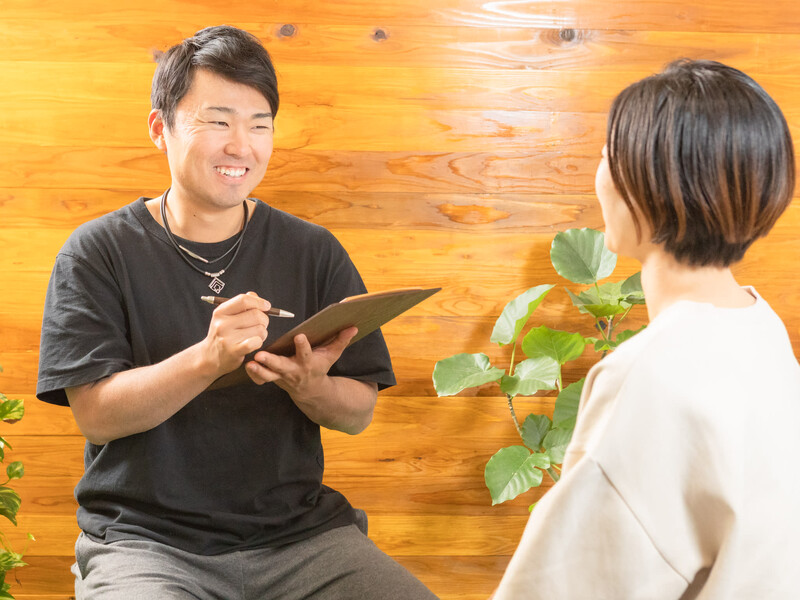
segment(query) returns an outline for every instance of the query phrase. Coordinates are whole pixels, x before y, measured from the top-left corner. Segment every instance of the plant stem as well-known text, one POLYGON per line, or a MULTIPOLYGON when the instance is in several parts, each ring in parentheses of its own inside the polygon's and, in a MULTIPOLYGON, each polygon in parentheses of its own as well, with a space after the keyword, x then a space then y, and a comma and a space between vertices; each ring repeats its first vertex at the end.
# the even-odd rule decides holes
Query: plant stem
POLYGON ((560 475, 556 472, 554 467, 552 466, 547 469, 547 472, 556 484, 560 480, 560 475))
POLYGON ((621 323, 628 314, 633 307, 633 305, 630 305, 628 309, 622 315, 617 322, 617 324, 621 323))
POLYGON ((604 341, 609 341, 608 337, 605 330, 601 325, 601 320, 597 317, 595 317, 596 329, 600 332, 602 337, 604 341))
POLYGON ((513 406, 513 398, 515 397, 509 394, 505 394, 507 395, 507 400, 512 419, 520 437, 522 437, 522 433, 521 428, 516 415, 515 410, 513 406))
POLYGON ((516 340, 515 338, 512 348, 512 352, 510 360, 509 372, 509 376, 513 376, 516 347, 516 340))

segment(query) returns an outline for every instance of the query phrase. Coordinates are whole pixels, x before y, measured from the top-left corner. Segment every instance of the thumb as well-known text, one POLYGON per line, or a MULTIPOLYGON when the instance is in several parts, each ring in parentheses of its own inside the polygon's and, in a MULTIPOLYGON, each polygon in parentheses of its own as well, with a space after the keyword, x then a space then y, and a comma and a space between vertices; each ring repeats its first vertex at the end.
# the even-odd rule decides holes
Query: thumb
POLYGON ((336 360, 346 348, 354 337, 357 335, 358 331, 357 327, 350 327, 343 330, 331 341, 323 346, 322 349, 335 356, 334 360, 336 360))

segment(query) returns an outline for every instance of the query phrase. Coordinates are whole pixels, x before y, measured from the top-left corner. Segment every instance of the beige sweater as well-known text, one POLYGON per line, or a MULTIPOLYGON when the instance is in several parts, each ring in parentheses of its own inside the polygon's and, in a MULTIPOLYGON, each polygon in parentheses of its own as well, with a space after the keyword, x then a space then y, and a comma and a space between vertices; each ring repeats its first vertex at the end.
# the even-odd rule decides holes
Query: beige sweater
POLYGON ((523 599, 625 600, 646 599, 800 600, 800 369, 782 322, 760 296, 754 305, 740 309, 718 309, 711 305, 682 301, 667 308, 641 333, 596 365, 587 376, 574 435, 565 459, 562 479, 534 509, 521 541, 496 593, 496 600, 523 599))

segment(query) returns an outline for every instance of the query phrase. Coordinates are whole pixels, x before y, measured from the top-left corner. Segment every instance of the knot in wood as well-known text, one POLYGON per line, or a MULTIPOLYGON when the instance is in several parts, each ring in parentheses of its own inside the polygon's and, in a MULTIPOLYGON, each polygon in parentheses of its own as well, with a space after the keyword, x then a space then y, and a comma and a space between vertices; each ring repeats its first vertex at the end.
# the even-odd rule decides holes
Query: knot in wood
POLYGON ((296 29, 294 25, 290 24, 285 24, 280 27, 279 34, 282 37, 292 37, 296 33, 296 29))
POLYGON ((566 42, 571 42, 575 40, 577 36, 576 30, 569 28, 559 30, 559 38, 566 42))
POLYGON ((555 46, 559 46, 563 47, 568 46, 573 46, 582 43, 586 37, 586 32, 583 30, 571 28, 564 28, 557 30, 552 29, 546 31, 543 37, 549 43, 555 46))
POLYGON ((377 28, 373 33, 372 37, 375 41, 380 42, 386 40, 388 37, 387 33, 382 29, 381 28, 377 28))

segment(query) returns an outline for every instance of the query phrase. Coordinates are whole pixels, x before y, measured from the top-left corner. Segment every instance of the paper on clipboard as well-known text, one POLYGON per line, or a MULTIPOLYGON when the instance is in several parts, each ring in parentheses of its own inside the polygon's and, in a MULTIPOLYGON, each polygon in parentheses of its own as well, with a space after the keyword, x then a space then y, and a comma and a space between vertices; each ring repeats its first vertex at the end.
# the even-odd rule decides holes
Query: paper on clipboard
MULTIPOLYGON (((294 355, 294 338, 300 334, 305 334, 312 347, 322 345, 331 340, 341 331, 354 326, 358 328, 358 332, 350 342, 352 344, 440 290, 441 288, 403 288, 348 297, 339 302, 329 305, 263 348, 267 352, 283 355, 294 355)), ((243 366, 216 380, 208 389, 217 389, 245 382, 250 380, 243 366)))

